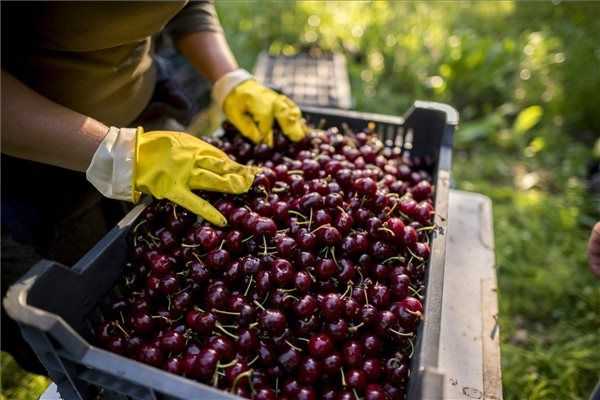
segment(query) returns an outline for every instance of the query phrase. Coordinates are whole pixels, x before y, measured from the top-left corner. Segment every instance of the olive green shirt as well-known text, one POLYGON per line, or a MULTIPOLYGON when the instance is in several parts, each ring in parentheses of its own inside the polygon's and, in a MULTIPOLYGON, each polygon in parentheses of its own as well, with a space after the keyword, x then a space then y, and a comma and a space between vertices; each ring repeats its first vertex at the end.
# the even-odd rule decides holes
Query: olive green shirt
POLYGON ((156 73, 152 58, 152 36, 166 29, 176 37, 188 33, 202 31, 222 31, 211 0, 195 2, 180 1, 160 2, 44 2, 2 3, 2 67, 39 93, 62 105, 94 118, 108 125, 127 126, 139 115, 149 102, 156 82, 156 73))

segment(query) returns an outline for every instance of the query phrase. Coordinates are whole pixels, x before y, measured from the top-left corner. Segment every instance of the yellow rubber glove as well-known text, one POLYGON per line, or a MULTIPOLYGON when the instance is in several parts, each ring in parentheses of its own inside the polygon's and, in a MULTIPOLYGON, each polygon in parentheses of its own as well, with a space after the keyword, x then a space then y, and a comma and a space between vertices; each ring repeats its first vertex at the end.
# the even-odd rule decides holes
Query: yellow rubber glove
POLYGON ((245 166, 233 161, 221 150, 187 133, 164 131, 155 131, 144 133, 142 128, 132 129, 111 127, 95 154, 86 172, 87 179, 106 197, 122 200, 137 202, 142 192, 160 199, 165 198, 184 207, 212 223, 223 227, 227 222, 224 216, 208 202, 194 194, 191 190, 202 190, 236 194, 248 192, 260 168, 245 166))
POLYGON ((233 161, 221 150, 191 135, 179 132, 159 131, 144 133, 140 129, 137 134, 136 159, 134 182, 135 190, 150 194, 157 198, 166 198, 186 208, 214 224, 223 227, 227 222, 224 216, 208 202, 194 194, 191 190, 202 190, 236 194, 247 192, 250 188, 259 169, 255 167, 245 166, 233 161))
POLYGON ((271 147, 273 146, 273 131, 272 127, 274 120, 278 122, 284 134, 292 141, 298 141, 305 137, 306 128, 301 117, 301 112, 297 105, 287 97, 279 94, 251 79, 243 82, 231 90, 223 102, 223 111, 228 118, 240 131, 246 137, 257 144, 264 143, 271 147))

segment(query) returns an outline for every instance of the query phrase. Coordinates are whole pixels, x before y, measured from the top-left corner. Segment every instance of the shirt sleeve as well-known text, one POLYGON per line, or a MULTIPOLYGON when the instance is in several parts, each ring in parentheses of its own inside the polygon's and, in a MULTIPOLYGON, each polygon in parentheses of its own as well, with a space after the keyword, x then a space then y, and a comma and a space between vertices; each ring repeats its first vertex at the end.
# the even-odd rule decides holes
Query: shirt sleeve
POLYGON ((187 3, 184 7, 176 16, 171 19, 166 28, 169 33, 176 39, 181 36, 189 33, 209 31, 222 33, 223 31, 217 15, 213 0, 198 0, 187 3))

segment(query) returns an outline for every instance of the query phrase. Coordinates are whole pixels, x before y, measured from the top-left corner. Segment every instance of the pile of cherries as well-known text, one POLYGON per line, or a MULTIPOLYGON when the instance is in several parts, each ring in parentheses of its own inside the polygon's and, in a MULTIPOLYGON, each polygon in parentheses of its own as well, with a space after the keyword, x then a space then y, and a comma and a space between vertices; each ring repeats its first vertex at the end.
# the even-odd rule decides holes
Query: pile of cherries
POLYGON ((295 144, 278 134, 274 148, 249 144, 228 124, 223 137, 209 140, 239 162, 263 166, 250 192, 237 196, 203 192, 198 194, 212 203, 228 219, 228 227, 218 229, 168 200, 155 201, 142 212, 130 232, 131 254, 118 285, 100 307, 102 318, 94 324, 97 343, 106 349, 249 399, 404 400, 410 372, 409 363, 414 352, 415 334, 423 312, 424 279, 430 252, 430 234, 434 229, 430 162, 409 157, 398 148, 385 148, 373 131, 339 133, 338 129, 312 130, 304 141, 295 144))

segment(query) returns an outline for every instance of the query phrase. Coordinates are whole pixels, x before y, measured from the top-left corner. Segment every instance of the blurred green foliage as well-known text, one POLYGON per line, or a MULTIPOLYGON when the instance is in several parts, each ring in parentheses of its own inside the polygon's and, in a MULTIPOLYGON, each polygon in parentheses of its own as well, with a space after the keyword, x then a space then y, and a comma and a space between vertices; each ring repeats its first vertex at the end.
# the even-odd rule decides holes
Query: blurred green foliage
MULTIPOLYGON (((600 286, 586 269, 585 246, 593 222, 599 218, 598 200, 592 199, 585 189, 586 163, 592 159, 593 144, 600 150, 600 27, 600 2, 515 2, 511 1, 451 2, 269 1, 221 0, 216 3, 228 40, 241 65, 251 70, 259 52, 266 49, 275 54, 292 54, 304 48, 317 45, 325 49, 343 52, 347 57, 355 110, 401 115, 416 98, 451 103, 461 113, 461 127, 455 137, 453 176, 458 188, 484 193, 493 199, 500 302, 504 393, 506 399, 587 399, 600 372, 600 286)), ((7 355, 2 354, 3 399, 35 399, 43 389, 45 380, 22 372, 7 355)))

